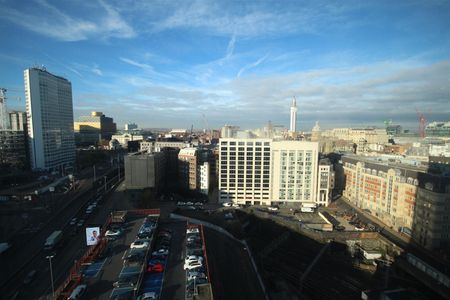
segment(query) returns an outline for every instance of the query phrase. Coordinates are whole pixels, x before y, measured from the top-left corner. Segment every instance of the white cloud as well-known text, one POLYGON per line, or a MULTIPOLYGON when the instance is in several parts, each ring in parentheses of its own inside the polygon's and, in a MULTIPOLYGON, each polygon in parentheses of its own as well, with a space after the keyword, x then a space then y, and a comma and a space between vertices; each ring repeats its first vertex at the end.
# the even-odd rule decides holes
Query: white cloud
POLYGON ((103 72, 102 72, 97 64, 93 64, 95 65, 91 68, 91 71, 95 74, 99 76, 103 76, 103 72))
POLYGON ((225 59, 229 59, 233 54, 235 46, 236 39, 236 35, 234 33, 230 40, 227 47, 226 54, 224 58, 225 59))
POLYGON ((103 9, 97 9, 91 19, 75 17, 68 14, 44 0, 39 0, 36 5, 31 6, 29 10, 21 10, 5 7, 0 10, 0 17, 31 31, 62 41, 76 41, 85 40, 94 37, 109 38, 113 37, 118 38, 131 38, 136 36, 134 29, 121 17, 117 11, 103 1, 99 1, 100 5, 103 9))
POLYGON ((241 68, 237 74, 238 79, 244 72, 245 72, 251 69, 256 67, 262 63, 268 56, 268 54, 266 54, 266 55, 260 58, 256 61, 241 68))
POLYGON ((147 71, 151 71, 153 72, 154 70, 152 66, 148 64, 142 63, 140 63, 134 60, 128 58, 120 57, 119 59, 124 62, 128 64, 142 69, 147 71))

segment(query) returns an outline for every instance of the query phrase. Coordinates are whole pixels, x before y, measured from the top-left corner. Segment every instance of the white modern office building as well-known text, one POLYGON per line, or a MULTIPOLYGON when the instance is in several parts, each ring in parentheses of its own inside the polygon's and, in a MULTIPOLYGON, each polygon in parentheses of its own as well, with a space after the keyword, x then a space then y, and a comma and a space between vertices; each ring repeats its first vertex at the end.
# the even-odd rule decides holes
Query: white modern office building
POLYGON ((72 89, 70 81, 62 77, 51 74, 43 67, 41 68, 32 68, 24 70, 24 78, 28 131, 30 146, 30 159, 32 168, 59 171, 66 171, 73 166, 75 159, 74 127, 72 96, 72 89))
POLYGON ((283 202, 287 204, 313 203, 316 202, 317 181, 318 161, 318 143, 313 142, 293 141, 273 141, 271 147, 271 198, 272 202, 283 202))
POLYGON ((232 202, 244 204, 246 203, 255 204, 270 204, 270 151, 271 139, 240 139, 229 138, 225 139, 220 139, 219 146, 219 202, 232 202))
POLYGON ((303 203, 316 203, 322 205, 327 205, 327 201, 318 201, 318 178, 319 166, 318 161, 319 151, 318 143, 314 142, 292 141, 283 140, 277 141, 270 139, 232 139, 221 139, 219 143, 219 202, 234 202, 240 204, 272 205, 277 204, 293 206, 298 206, 303 203))

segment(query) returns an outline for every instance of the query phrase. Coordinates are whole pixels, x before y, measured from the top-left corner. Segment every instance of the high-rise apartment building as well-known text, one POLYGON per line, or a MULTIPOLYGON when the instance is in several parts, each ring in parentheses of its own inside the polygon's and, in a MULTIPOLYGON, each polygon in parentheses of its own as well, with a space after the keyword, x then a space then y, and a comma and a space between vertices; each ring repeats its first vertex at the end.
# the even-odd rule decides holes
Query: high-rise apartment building
POLYGON ((64 171, 68 167, 73 165, 75 158, 75 146, 74 141, 73 118, 72 90, 70 81, 62 77, 51 74, 44 68, 31 68, 24 71, 24 76, 27 116, 28 131, 30 146, 30 152, 31 168, 36 169, 59 170, 64 171))
POLYGON ((221 139, 219 147, 219 202, 234 202, 240 204, 260 204, 269 205, 274 204, 299 205, 306 202, 317 202, 318 143, 311 142, 291 141, 275 141, 271 139, 253 139, 221 139))

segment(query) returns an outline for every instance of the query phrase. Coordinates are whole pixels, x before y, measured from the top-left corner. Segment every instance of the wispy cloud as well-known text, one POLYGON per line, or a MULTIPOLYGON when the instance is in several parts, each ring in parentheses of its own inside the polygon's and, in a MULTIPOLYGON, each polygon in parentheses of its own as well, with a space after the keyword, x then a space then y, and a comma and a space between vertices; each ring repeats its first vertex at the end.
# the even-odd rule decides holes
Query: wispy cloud
POLYGON ((111 37, 120 38, 131 38, 136 36, 134 29, 120 16, 118 12, 109 5, 102 1, 99 2, 102 9, 97 9, 95 16, 92 16, 92 20, 71 16, 45 0, 39 0, 36 6, 31 7, 31 9, 17 9, 4 7, 0 11, 0 18, 8 20, 13 23, 26 29, 61 41, 76 41, 85 40, 92 37, 111 38, 111 37))
POLYGON ((148 64, 142 63, 140 63, 134 60, 128 58, 120 57, 119 59, 123 62, 124 62, 128 64, 139 68, 147 71, 151 71, 153 72, 154 70, 152 66, 148 64))
POLYGON ((266 55, 260 58, 256 61, 241 68, 237 74, 237 78, 238 78, 245 72, 251 69, 256 67, 262 63, 267 58, 269 54, 266 54, 266 55))
POLYGON ((97 64, 93 64, 95 65, 91 68, 91 71, 95 74, 99 76, 103 76, 103 72, 102 72, 97 64))
POLYGON ((234 33, 230 40, 227 47, 226 54, 224 58, 225 59, 229 59, 233 54, 235 46, 236 39, 236 35, 234 33))

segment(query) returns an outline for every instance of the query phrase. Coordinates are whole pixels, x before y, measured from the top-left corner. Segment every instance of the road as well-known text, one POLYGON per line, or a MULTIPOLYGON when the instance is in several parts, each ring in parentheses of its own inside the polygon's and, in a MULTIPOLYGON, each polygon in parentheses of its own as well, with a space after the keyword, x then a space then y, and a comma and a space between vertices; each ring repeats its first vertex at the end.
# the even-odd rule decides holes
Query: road
MULTIPOLYGON (((49 263, 43 250, 43 246, 46 239, 53 231, 57 230, 64 229, 69 221, 85 206, 88 201, 94 197, 93 191, 89 191, 92 184, 92 180, 86 180, 84 185, 79 189, 78 193, 79 197, 75 198, 62 208, 60 212, 48 221, 44 226, 22 245, 16 247, 6 255, 1 258, 0 262, 2 287, 1 288, 0 299, 8 299, 15 290, 20 290, 29 294, 31 289, 34 296, 28 295, 27 300, 39 295, 39 288, 25 289, 21 289, 22 285, 23 279, 29 271, 35 269, 39 272, 35 283, 36 287, 41 286, 50 287, 49 263), (44 280, 40 285, 39 280, 44 280)), ((62 255, 57 254, 53 260, 54 270, 54 278, 58 279, 58 274, 66 273, 73 263, 75 258, 84 252, 82 241, 81 231, 74 237, 66 238, 70 235, 65 232, 64 248, 59 251, 62 255)), ((97 221, 96 215, 93 220, 97 221)))

